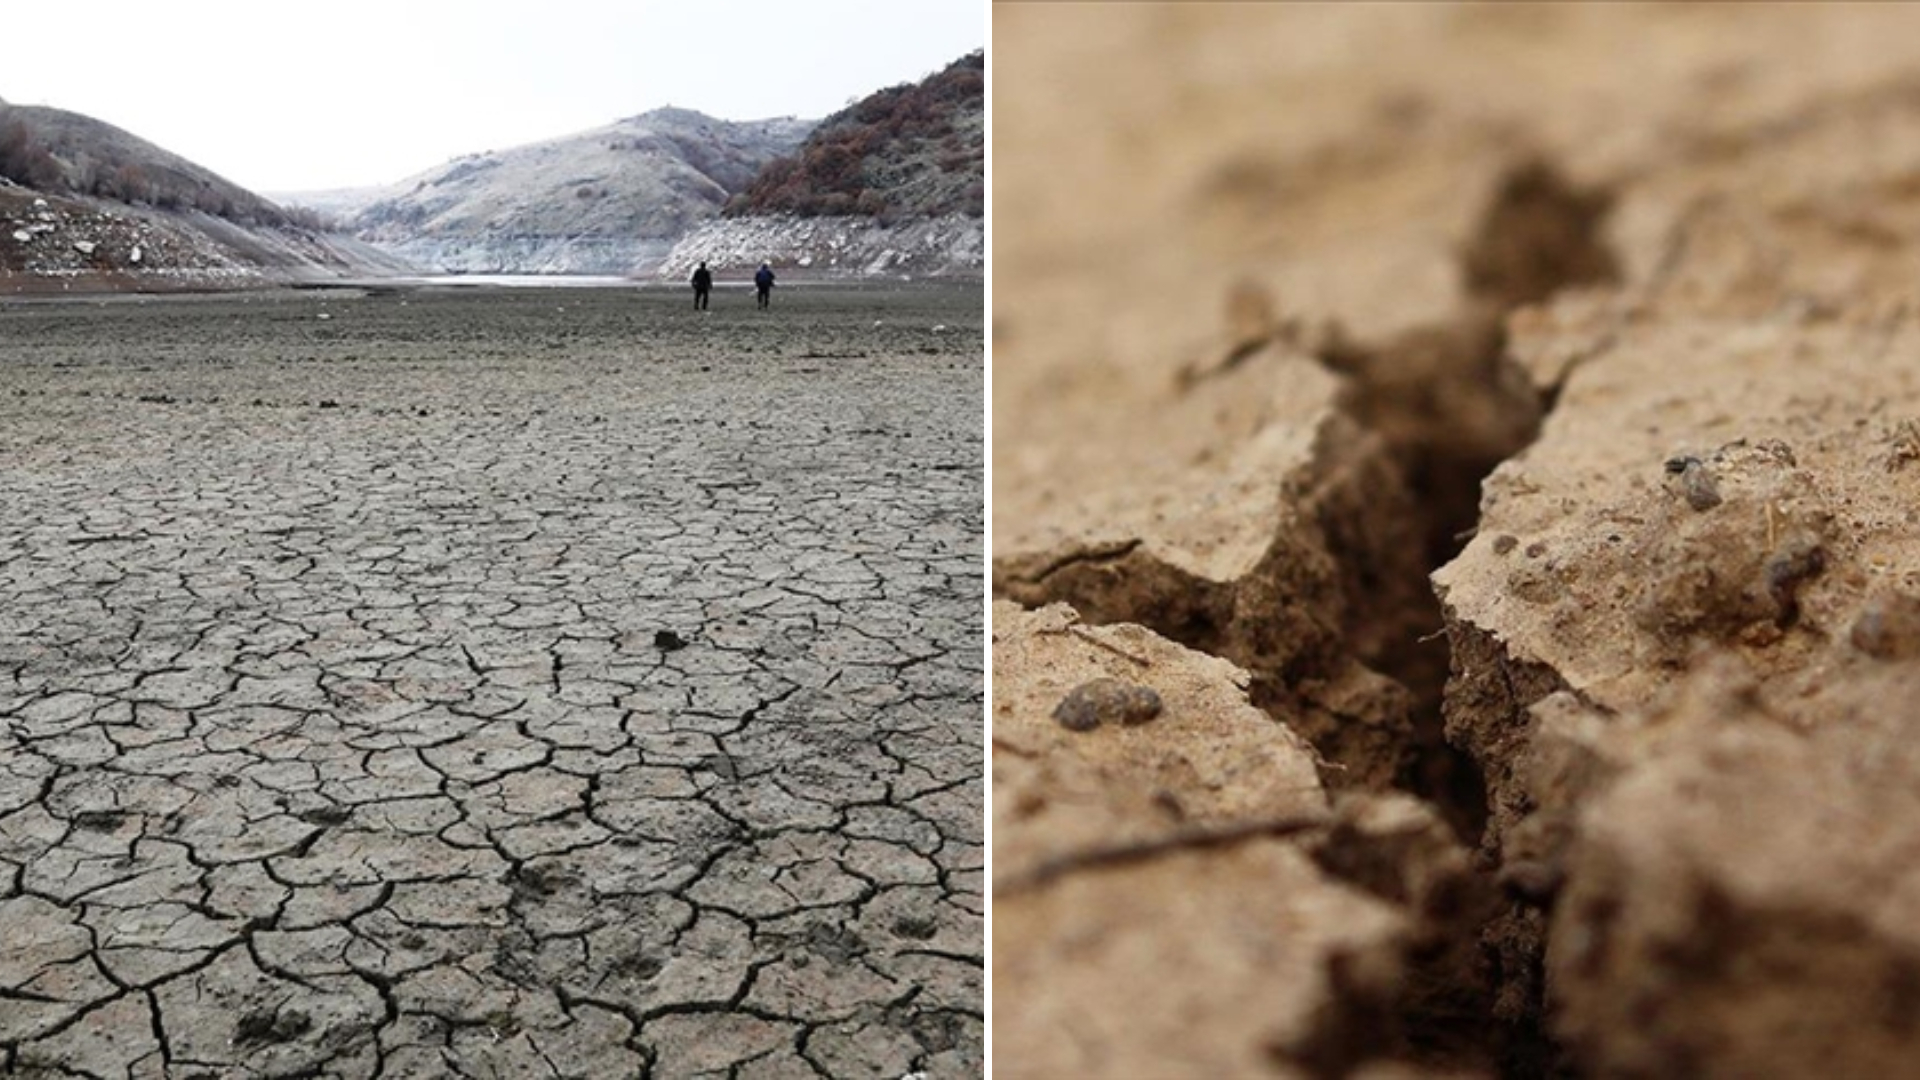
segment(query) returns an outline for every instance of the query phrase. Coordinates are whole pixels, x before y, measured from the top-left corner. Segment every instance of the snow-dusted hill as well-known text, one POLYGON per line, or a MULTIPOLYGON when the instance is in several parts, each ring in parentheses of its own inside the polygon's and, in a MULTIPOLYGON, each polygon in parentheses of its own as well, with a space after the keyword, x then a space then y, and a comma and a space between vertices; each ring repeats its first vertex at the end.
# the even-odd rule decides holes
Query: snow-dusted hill
MULTIPOLYGON (((582 133, 505 150, 464 156, 396 186, 353 213, 346 223, 354 235, 423 266, 459 272, 636 274, 654 269, 680 237, 716 214, 730 196, 746 187, 765 164, 799 146, 814 122, 788 118, 747 122, 721 121, 690 110, 663 108, 582 133)), ((356 197, 349 191, 314 200, 316 207, 350 208, 356 197)))
POLYGON ((956 214, 983 215, 985 187, 984 52, 973 52, 919 81, 878 90, 819 123, 796 153, 771 164, 726 209, 728 216, 794 214, 805 216, 869 216, 893 221, 956 214))
POLYGON ((348 239, 323 235, 298 215, 127 131, 83 115, 53 108, 0 105, 0 293, 98 289, 201 288, 302 281, 405 271, 398 259, 348 239))
POLYGON ((795 153, 771 163, 727 208, 723 219, 703 225, 678 244, 660 269, 663 275, 680 275, 701 259, 720 270, 750 267, 767 260, 778 269, 818 275, 975 275, 984 272, 985 223, 984 53, 976 51, 919 81, 877 91, 823 121, 795 153))

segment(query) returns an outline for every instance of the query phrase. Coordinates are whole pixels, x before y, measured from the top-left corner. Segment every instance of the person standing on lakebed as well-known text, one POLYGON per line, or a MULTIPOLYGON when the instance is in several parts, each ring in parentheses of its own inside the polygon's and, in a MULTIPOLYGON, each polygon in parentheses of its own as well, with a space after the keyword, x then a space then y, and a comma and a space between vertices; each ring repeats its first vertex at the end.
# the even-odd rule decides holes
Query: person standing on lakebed
POLYGON ((695 306, 697 310, 707 310, 709 301, 709 296, 712 286, 712 276, 703 260, 692 274, 691 281, 695 294, 695 306))
POLYGON ((764 262, 756 273, 754 279, 757 291, 758 307, 764 309, 769 307, 771 290, 774 284, 775 276, 768 263, 764 262))

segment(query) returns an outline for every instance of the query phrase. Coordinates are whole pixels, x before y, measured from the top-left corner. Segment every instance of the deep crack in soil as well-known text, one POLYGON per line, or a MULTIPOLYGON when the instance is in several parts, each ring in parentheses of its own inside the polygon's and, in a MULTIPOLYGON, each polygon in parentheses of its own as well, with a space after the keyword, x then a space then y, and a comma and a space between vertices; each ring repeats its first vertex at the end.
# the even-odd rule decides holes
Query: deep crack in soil
MULTIPOLYGON (((1319 542, 1278 539, 1253 570, 1259 587, 1216 583, 1171 568, 1136 541, 1034 559, 996 557, 995 593, 1029 606, 1066 602, 1086 625, 1134 623, 1199 652, 1225 657, 1251 670, 1250 701, 1313 741, 1327 787, 1409 791, 1434 806, 1463 842, 1477 847, 1487 820, 1487 795, 1476 758, 1447 742, 1442 711, 1452 641, 1427 578, 1457 554, 1477 518, 1481 482, 1494 467, 1523 450, 1538 434, 1545 404, 1505 352, 1505 318, 1518 305, 1547 299, 1564 287, 1612 280, 1617 262, 1601 241, 1609 196, 1570 185, 1548 161, 1517 162, 1495 186, 1459 266, 1469 303, 1460 314, 1376 344, 1352 341, 1334 324, 1308 347, 1320 363, 1345 377, 1338 409, 1360 425, 1355 439, 1380 448, 1375 473, 1338 472, 1321 480, 1301 498, 1319 542), (1276 644, 1265 612, 1309 607, 1329 591, 1346 598, 1353 613, 1342 627, 1316 623, 1276 644), (1392 705, 1360 717, 1342 705, 1356 654, 1388 679, 1392 705), (1397 489, 1401 521, 1383 533, 1378 498, 1397 489), (1331 562, 1317 578, 1300 569, 1331 562)), ((1338 954, 1329 970, 1333 990, 1307 1042, 1279 1053, 1319 1076, 1337 1077, 1374 1058, 1470 1061, 1483 1054, 1517 1073, 1533 1071, 1545 1053, 1540 1007, 1495 1020, 1491 1003, 1501 977, 1481 960, 1479 939, 1493 916, 1494 862, 1481 861, 1478 886, 1450 883, 1448 901, 1425 915, 1446 931, 1417 946, 1398 986, 1359 986, 1338 954)), ((1406 868, 1401 857, 1368 848, 1355 833, 1335 829, 1316 850, 1322 870, 1374 892, 1406 868)), ((1184 374, 1178 393, 1191 396, 1267 349, 1295 346, 1287 329, 1247 327, 1222 361, 1184 374)))
POLYGON ((1487 8, 1293 10, 1013 8, 997 19, 996 319, 993 731, 998 1066, 1015 1076, 1142 1070, 1168 1075, 1883 1075, 1916 1053, 1916 879, 1902 853, 1920 841, 1912 715, 1920 586, 1912 507, 1920 395, 1911 290, 1920 148, 1907 11, 1841 19, 1810 10, 1487 8), (1164 706, 1136 724, 1073 707, 1087 684, 1164 706), (1848 62, 1774 71, 1755 42, 1817 42, 1848 62), (1626 76, 1591 64, 1617 47, 1665 58, 1626 76), (1033 93, 1093 77, 1100 95, 1033 93))

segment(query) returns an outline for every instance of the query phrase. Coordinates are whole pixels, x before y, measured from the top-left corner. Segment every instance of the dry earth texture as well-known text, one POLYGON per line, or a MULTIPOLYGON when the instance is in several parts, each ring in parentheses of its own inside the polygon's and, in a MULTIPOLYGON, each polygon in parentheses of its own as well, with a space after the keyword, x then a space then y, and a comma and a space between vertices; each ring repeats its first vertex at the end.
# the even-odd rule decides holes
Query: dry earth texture
POLYGON ((992 739, 997 1075, 1789 1077, 1905 1076, 1920 1053, 1920 332, 1920 10, 1887 6, 1360 6, 1266 9, 1069 6, 996 9, 996 253, 992 739))
POLYGON ((10 303, 0 307, 0 1073, 29 1077, 884 1077, 977 1075, 982 1041, 981 305, 974 289, 781 289, 767 314, 729 292, 702 318, 680 291, 463 290, 10 303))

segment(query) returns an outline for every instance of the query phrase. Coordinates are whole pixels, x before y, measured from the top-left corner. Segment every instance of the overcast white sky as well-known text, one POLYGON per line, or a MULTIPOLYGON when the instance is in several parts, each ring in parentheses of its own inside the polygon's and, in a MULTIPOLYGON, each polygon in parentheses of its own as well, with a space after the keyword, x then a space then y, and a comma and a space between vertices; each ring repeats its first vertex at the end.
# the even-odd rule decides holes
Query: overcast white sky
POLYGON ((329 0, 300 4, 254 0, 91 0, 84 4, 6 4, 0 98, 15 104, 55 106, 111 122, 258 192, 278 193, 391 183, 456 156, 569 134, 670 104, 733 120, 825 115, 876 89, 920 78, 986 42, 987 6, 983 0, 531 0, 329 0))

